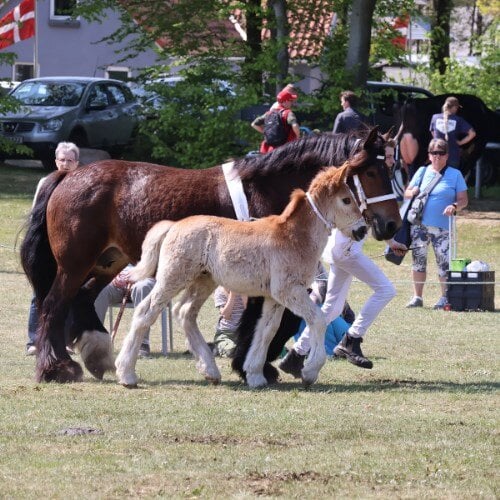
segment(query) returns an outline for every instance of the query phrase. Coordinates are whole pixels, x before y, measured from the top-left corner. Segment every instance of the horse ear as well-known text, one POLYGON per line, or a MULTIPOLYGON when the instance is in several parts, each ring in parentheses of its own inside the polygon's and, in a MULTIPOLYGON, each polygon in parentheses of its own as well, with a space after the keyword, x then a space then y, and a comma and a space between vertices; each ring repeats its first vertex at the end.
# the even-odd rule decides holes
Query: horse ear
POLYGON ((342 166, 335 169, 335 185, 338 186, 345 182, 348 175, 351 169, 350 163, 346 162, 342 165, 342 166))
POLYGON ((376 141, 378 137, 379 132, 378 131, 378 126, 375 126, 375 127, 371 129, 368 135, 363 144, 363 149, 367 150, 369 146, 373 145, 376 141))
POLYGON ((388 131, 384 134, 381 135, 386 143, 391 137, 395 127, 393 126, 391 126, 388 131))

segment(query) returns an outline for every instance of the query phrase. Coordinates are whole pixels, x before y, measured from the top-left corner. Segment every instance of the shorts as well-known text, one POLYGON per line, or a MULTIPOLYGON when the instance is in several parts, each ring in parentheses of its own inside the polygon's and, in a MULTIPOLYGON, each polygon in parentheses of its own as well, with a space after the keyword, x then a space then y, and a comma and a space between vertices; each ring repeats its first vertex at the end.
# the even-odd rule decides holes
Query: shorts
POLYGON ((438 268, 438 275, 446 278, 449 267, 449 231, 441 228, 431 226, 419 225, 413 225, 411 228, 411 236, 412 240, 411 244, 414 248, 412 251, 412 271, 426 273, 428 248, 429 244, 432 244, 438 268))

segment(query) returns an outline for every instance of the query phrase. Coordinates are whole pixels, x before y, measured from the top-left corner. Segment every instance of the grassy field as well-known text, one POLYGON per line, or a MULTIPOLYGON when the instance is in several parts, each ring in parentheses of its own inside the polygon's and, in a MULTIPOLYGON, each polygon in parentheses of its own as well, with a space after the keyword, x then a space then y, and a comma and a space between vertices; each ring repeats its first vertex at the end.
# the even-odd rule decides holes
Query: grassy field
MULTIPOLYGON (((15 238, 30 208, 35 185, 44 172, 37 169, 0 166, 0 464, 0 498, 256 498, 496 498, 500 497, 499 472, 499 292, 496 286, 496 312, 461 313, 431 310, 431 306, 439 296, 435 266, 431 265, 423 310, 408 310, 403 307, 411 295, 409 258, 398 268, 381 259, 383 245, 371 240, 365 252, 376 260, 395 283, 399 293, 372 327, 362 348, 374 362, 374 370, 362 370, 344 361, 327 361, 316 384, 307 390, 285 373, 281 384, 264 390, 250 390, 239 382, 225 359, 217 360, 224 380, 217 386, 208 385, 197 373, 192 359, 186 355, 183 337, 176 326, 174 352, 166 358, 156 353, 151 360, 138 360, 139 390, 127 390, 116 384, 112 373, 99 382, 85 372, 84 383, 63 385, 34 383, 34 359, 24 355, 28 307, 31 294, 14 249, 15 238)), ((500 214, 493 199, 499 192, 485 190, 489 211, 472 211, 459 219, 459 256, 484 260, 500 271, 500 214)), ((207 340, 212 338, 217 315, 212 303, 206 303, 199 322, 207 340)), ((358 312, 369 291, 362 284, 353 282, 349 299, 354 310, 358 312)), ((127 310, 116 341, 119 347, 131 318, 127 310)), ((160 336, 157 324, 152 334, 153 351, 160 353, 160 336)))

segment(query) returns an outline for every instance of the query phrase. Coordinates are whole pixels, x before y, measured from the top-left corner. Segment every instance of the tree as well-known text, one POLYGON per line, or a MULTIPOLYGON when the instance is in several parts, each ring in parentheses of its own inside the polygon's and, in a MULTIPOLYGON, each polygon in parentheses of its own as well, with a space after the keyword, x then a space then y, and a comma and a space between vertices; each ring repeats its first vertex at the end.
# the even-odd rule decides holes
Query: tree
POLYGON ((431 69, 436 70, 442 75, 446 70, 446 64, 445 60, 449 58, 450 30, 450 23, 451 13, 453 6, 453 0, 432 0, 434 12, 431 23, 431 42, 430 63, 431 69))
POLYGON ((347 53, 345 65, 347 71, 351 73, 353 77, 353 86, 358 87, 364 85, 367 79, 368 65, 370 51, 372 24, 373 14, 376 2, 376 0, 352 0, 351 11, 349 17, 349 24, 350 28, 349 32, 348 41, 347 53))
POLYGON ((279 87, 283 87, 285 81, 288 75, 289 69, 289 62, 288 39, 289 35, 287 0, 269 0, 269 6, 273 13, 275 21, 275 29, 270 31, 274 34, 277 46, 277 82, 279 87))

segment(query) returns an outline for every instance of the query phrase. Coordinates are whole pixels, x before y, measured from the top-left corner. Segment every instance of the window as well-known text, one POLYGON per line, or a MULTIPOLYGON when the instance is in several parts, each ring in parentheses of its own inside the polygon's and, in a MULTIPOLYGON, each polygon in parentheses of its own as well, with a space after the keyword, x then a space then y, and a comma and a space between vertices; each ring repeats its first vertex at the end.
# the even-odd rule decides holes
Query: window
POLYGON ((75 27, 79 27, 80 23, 79 18, 73 18, 74 11, 78 0, 50 0, 50 14, 49 25, 54 26, 75 27))
POLYGON ((122 88, 118 87, 117 85, 111 84, 107 87, 109 92, 113 97, 115 104, 123 104, 127 102, 127 98, 122 88))
POLYGON ((129 68, 125 67, 114 66, 110 66, 106 68, 105 75, 106 78, 119 80, 127 82, 131 76, 131 72, 129 68))
POLYGON ((34 64, 26 63, 15 63, 13 69, 14 69, 13 73, 13 80, 19 82, 29 79, 34 77, 34 64))
POLYGON ((51 0, 51 18, 56 17, 71 17, 72 14, 76 5, 76 0, 51 0))
POLYGON ((106 93, 106 86, 103 84, 97 84, 91 91, 88 102, 90 107, 100 107, 98 106, 106 107, 110 104, 107 91, 106 93))

